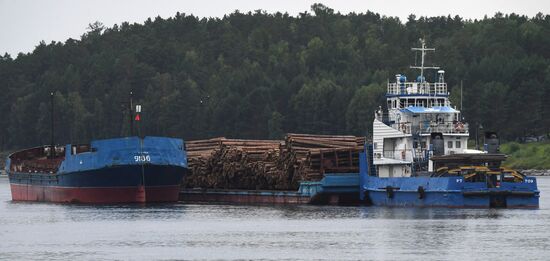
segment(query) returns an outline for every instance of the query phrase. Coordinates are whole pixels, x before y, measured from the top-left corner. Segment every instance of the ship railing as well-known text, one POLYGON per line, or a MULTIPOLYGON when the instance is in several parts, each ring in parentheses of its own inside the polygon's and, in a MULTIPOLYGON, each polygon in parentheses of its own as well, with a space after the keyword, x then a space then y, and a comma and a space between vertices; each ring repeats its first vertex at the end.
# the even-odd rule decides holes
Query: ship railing
POLYGON ((390 120, 390 116, 388 112, 387 111, 385 112, 378 110, 377 110, 375 114, 375 119, 376 119, 382 122, 388 126, 391 126, 392 122, 390 120))
POLYGON ((412 149, 396 149, 392 150, 383 150, 383 157, 385 158, 399 160, 404 160, 402 161, 411 160, 414 158, 414 153, 412 149))
POLYGON ((421 95, 448 95, 447 87, 447 83, 434 83, 422 82, 424 83, 416 82, 406 82, 404 83, 388 83, 387 88, 387 94, 392 95, 412 95, 416 94, 421 95))
POLYGON ((382 156, 385 158, 398 160, 409 161, 421 162, 427 159, 428 156, 427 149, 414 148, 412 149, 399 149, 387 150, 383 150, 382 156))
POLYGON ((469 124, 465 123, 456 121, 442 121, 438 122, 423 122, 419 124, 413 124, 410 122, 403 122, 390 124, 389 126, 402 132, 406 134, 428 134, 436 132, 448 134, 463 134, 468 133, 469 124))

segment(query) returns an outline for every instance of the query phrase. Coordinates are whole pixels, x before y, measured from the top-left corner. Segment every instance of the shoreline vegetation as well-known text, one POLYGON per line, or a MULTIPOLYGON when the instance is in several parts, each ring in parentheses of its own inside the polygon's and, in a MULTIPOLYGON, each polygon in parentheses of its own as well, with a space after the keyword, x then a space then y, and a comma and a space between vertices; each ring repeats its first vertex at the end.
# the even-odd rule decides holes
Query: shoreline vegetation
POLYGON ((550 176, 550 142, 542 142, 524 143, 510 142, 501 145, 501 152, 507 154, 509 158, 503 163, 507 167, 522 170, 523 173, 527 175, 540 176, 550 176))
MULTIPOLYGON (((423 38, 437 51, 424 62, 443 68, 453 106, 463 103, 461 115, 472 129, 497 130, 502 140, 515 140, 520 137, 545 135, 550 128, 550 103, 546 102, 550 93, 550 15, 540 13, 532 17, 515 14, 496 13, 491 17, 473 20, 455 16, 418 17, 414 15, 401 19, 367 11, 360 13, 341 13, 321 4, 312 4, 311 10, 294 16, 284 13, 270 13, 261 10, 245 13, 236 11, 221 18, 202 18, 177 12, 173 17, 148 19, 141 23, 123 23, 107 27, 95 21, 81 37, 60 42, 40 42, 32 52, 16 55, 0 54, 0 109, 3 113, 3 123, 0 127, 0 151, 51 143, 51 103, 54 103, 54 142, 60 144, 81 143, 94 139, 133 135, 128 122, 131 118, 129 100, 143 107, 138 126, 141 135, 183 137, 189 140, 195 140, 217 137, 256 139, 282 139, 285 133, 346 134, 361 136, 371 129, 375 111, 386 102, 384 96, 388 80, 392 81, 397 73, 408 76, 410 80, 417 79, 418 71, 409 67, 420 62, 410 48, 419 45, 418 39, 423 38)), ((431 70, 424 75, 429 82, 437 81, 436 72, 431 70)))

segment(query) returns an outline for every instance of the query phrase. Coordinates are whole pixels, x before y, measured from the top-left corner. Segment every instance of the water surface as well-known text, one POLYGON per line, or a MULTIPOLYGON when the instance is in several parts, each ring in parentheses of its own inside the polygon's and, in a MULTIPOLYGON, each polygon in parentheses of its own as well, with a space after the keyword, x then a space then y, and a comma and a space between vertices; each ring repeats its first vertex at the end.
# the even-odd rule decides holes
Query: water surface
POLYGON ((427 209, 405 208, 316 206, 250 206, 228 205, 187 205, 183 204, 102 206, 70 205, 45 203, 12 203, 7 177, 0 177, 0 259, 14 260, 25 259, 42 260, 46 259, 81 260, 114 259, 150 260, 155 259, 198 259, 203 260, 238 259, 377 260, 494 260, 498 259, 537 260, 548 260, 550 256, 550 201, 545 198, 550 190, 550 177, 538 177, 541 193, 540 210, 488 209, 427 209))

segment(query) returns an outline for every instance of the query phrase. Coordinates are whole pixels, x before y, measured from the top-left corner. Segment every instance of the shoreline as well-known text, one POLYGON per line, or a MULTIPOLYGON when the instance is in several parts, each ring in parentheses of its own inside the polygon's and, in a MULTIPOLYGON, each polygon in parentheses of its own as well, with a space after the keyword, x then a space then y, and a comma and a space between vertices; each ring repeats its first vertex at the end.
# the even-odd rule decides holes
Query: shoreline
POLYGON ((550 176, 550 169, 518 169, 518 171, 527 176, 550 176))

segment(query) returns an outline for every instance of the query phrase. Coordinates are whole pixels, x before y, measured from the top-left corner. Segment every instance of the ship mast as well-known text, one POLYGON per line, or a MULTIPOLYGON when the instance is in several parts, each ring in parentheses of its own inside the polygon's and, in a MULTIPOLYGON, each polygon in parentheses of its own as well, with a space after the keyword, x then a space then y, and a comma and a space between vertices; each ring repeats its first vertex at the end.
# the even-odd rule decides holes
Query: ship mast
POLYGON ((133 136, 133 123, 134 119, 133 110, 133 91, 130 91, 129 111, 130 134, 129 136, 133 136))
POLYGON ((51 159, 55 158, 55 149, 54 130, 54 92, 52 92, 50 93, 51 111, 51 130, 50 151, 50 155, 49 155, 51 159))
POLYGON ((421 65, 419 66, 410 66, 410 68, 415 69, 420 69, 421 73, 421 82, 424 82, 424 69, 438 69, 441 67, 430 66, 432 67, 426 66, 424 66, 426 51, 435 51, 435 48, 426 48, 425 39, 421 38, 420 40, 421 44, 421 47, 419 48, 411 48, 412 51, 421 51, 421 65))

